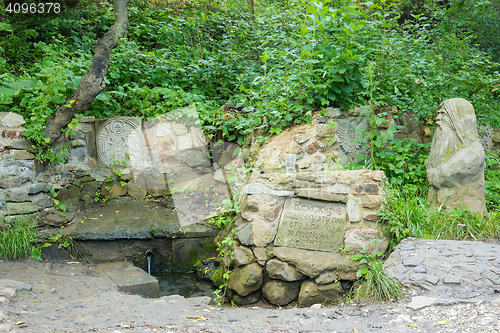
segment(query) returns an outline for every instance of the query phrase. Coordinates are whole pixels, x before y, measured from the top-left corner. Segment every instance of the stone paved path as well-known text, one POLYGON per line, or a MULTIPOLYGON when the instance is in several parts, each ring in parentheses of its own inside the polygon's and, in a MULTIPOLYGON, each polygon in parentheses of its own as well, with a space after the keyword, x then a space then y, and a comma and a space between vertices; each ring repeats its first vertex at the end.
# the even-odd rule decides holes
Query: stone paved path
POLYGON ((114 284, 103 272, 85 263, 67 262, 0 261, 0 332, 19 333, 66 332, 147 333, 207 332, 214 333, 266 332, 309 333, 320 332, 345 333, 359 332, 424 333, 467 333, 500 332, 500 287, 496 283, 498 276, 500 245, 494 243, 436 241, 408 239, 398 246, 387 263, 388 268, 403 282, 416 288, 409 290, 406 296, 392 304, 377 304, 369 305, 351 304, 329 307, 296 308, 292 307, 270 308, 260 304, 245 308, 217 308, 209 304, 206 297, 186 299, 180 296, 173 296, 151 299, 119 292, 114 284))
POLYGON ((415 286, 431 292, 442 297, 451 297, 467 299, 493 293, 500 288, 500 244, 466 241, 431 240, 407 238, 396 247, 386 263, 386 268, 390 272, 405 285, 415 286))

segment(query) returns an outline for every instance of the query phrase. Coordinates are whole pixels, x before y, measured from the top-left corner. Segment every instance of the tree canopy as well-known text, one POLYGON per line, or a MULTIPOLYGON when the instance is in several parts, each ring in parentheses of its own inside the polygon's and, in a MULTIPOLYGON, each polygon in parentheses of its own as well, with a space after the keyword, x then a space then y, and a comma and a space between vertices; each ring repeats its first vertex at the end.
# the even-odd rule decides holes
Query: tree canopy
MULTIPOLYGON (((500 126, 499 78, 500 22, 500 0, 418 0, 378 0, 370 1, 348 0, 273 0, 259 2, 239 0, 205 1, 129 1, 127 10, 130 27, 110 54, 109 71, 102 71, 103 84, 82 89, 90 93, 84 106, 70 102, 82 92, 76 87, 95 70, 95 55, 108 35, 117 27, 112 2, 87 0, 60 2, 60 12, 43 15, 22 12, 23 8, 14 8, 9 0, 3 3, 0 27, 0 111, 18 112, 28 120, 28 137, 40 144, 52 143, 54 128, 44 126, 60 111, 68 109, 99 118, 113 116, 138 116, 146 120, 182 106, 196 104, 207 135, 222 132, 227 140, 242 143, 246 134, 260 127, 272 135, 293 124, 311 120, 311 111, 329 107, 351 108, 369 103, 371 86, 372 102, 381 105, 395 105, 400 112, 410 111, 423 121, 432 122, 440 102, 448 98, 461 97, 469 99, 475 107, 480 123, 500 126), (243 111, 236 117, 225 119, 219 107, 228 102, 243 111), (370 83, 368 67, 373 75, 370 83)), ((62 128, 71 118, 58 121, 62 128)))

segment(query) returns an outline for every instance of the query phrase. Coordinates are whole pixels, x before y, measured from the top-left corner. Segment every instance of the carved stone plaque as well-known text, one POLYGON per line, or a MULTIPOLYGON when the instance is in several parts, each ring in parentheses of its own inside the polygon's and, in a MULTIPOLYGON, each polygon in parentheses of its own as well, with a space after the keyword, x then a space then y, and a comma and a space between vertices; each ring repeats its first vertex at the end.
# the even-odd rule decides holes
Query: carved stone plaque
POLYGON ((346 224, 346 211, 345 204, 295 198, 287 198, 285 203, 274 244, 276 246, 281 246, 313 250, 335 252, 343 244, 345 224, 346 224))
POLYGON ((354 161, 357 161, 357 155, 363 155, 367 153, 366 144, 368 142, 368 138, 361 133, 368 132, 369 126, 368 118, 365 117, 361 118, 355 118, 337 119, 337 133, 340 143, 339 156, 342 164, 347 164, 354 161))
POLYGON ((98 160, 103 164, 107 166, 115 165, 118 166, 123 166, 125 160, 127 166, 133 166, 139 164, 142 160, 142 153, 144 148, 142 132, 140 128, 140 119, 134 118, 112 118, 101 123, 95 122, 98 128, 96 135, 98 160))

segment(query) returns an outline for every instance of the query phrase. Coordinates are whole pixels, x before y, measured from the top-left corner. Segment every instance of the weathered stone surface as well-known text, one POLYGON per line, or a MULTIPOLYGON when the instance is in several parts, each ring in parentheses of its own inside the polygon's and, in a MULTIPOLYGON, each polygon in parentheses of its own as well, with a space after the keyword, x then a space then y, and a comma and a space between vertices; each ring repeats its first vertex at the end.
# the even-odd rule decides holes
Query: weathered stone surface
POLYGON ((448 274, 444 276, 443 283, 446 284, 460 284, 461 282, 461 278, 458 276, 450 274, 448 274))
POLYGON ((291 191, 278 191, 271 189, 268 187, 259 183, 252 183, 245 186, 244 193, 249 194, 259 194, 263 193, 278 196, 293 196, 295 192, 291 191))
POLYGON ((304 275, 297 271, 297 270, 294 266, 289 264, 289 263, 274 259, 268 261, 266 265, 266 269, 268 276, 272 279, 277 279, 290 282, 304 279, 304 275))
POLYGON ((5 193, 5 201, 8 202, 26 202, 31 201, 26 190, 20 189, 10 189, 12 190, 7 190, 5 193))
POLYGON ((207 145, 207 143, 206 139, 202 130, 198 128, 192 127, 191 130, 192 141, 193 145, 195 148, 202 147, 207 145))
POLYGON ((19 186, 23 184, 30 179, 27 175, 21 175, 19 176, 10 177, 0 180, 0 188, 5 188, 5 189, 19 186))
POLYGON ((50 190, 50 185, 46 183, 40 183, 38 184, 37 184, 28 188, 27 191, 28 194, 35 194, 41 192, 49 192, 50 190))
POLYGON ((369 194, 373 195, 378 194, 380 189, 378 185, 376 184, 361 184, 363 185, 359 185, 353 188, 352 193, 358 195, 364 195, 369 194))
POLYGON ((370 209, 372 210, 376 210, 380 209, 382 204, 379 201, 375 202, 367 202, 363 201, 362 206, 364 208, 370 209))
POLYGON ((361 220, 361 211, 357 202, 353 200, 348 200, 347 202, 346 209, 348 218, 350 223, 356 222, 360 222, 361 220))
POLYGON ((119 197, 127 194, 127 186, 122 186, 121 182, 117 180, 113 180, 113 181, 108 183, 108 182, 103 183, 101 192, 103 196, 107 196, 111 199, 119 197))
POLYGON ((190 133, 188 133, 179 137, 179 150, 185 150, 193 148, 192 138, 190 133))
POLYGON ((76 139, 71 141, 72 148, 75 148, 84 147, 86 144, 85 140, 80 139, 76 139))
POLYGON ((48 225, 55 227, 59 227, 66 223, 70 222, 72 219, 71 217, 71 220, 67 220, 62 214, 60 214, 53 212, 55 213, 47 213, 43 218, 43 222, 48 225))
POLYGON ((265 298, 272 304, 277 305, 285 305, 295 300, 299 294, 300 288, 300 282, 288 282, 277 280, 270 280, 265 283, 262 288, 262 293, 265 298))
POLYGON ((246 296, 241 296, 236 293, 232 299, 232 301, 235 305, 239 306, 243 306, 255 303, 259 301, 261 296, 261 292, 260 291, 256 291, 246 296))
POLYGON ((20 138, 20 139, 13 141, 12 143, 7 145, 6 148, 10 149, 27 150, 31 149, 33 146, 33 144, 28 140, 24 138, 20 138))
POLYGON ((253 292, 258 290, 261 286, 263 281, 263 271, 261 266, 257 263, 253 263, 243 267, 239 267, 235 268, 231 274, 227 287, 235 291, 241 296, 246 296, 253 292))
POLYGON ((345 247, 349 249, 351 253, 355 253, 361 251, 361 250, 370 251, 371 253, 380 252, 384 253, 387 248, 388 244, 388 240, 383 237, 382 231, 372 228, 351 229, 346 232, 344 241, 345 247))
POLYGON ((163 137, 168 136, 173 134, 173 131, 170 123, 166 122, 161 122, 160 124, 159 122, 156 128, 156 136, 159 137, 163 137))
POLYGON ((486 214, 484 179, 484 167, 485 155, 483 147, 479 139, 474 108, 466 99, 454 98, 441 103, 436 121, 437 128, 433 138, 429 158, 425 163, 428 180, 431 185, 428 194, 428 200, 438 206, 444 205, 448 208, 465 206, 475 213, 486 214))
POLYGON ((325 272, 316 278, 315 281, 318 284, 329 284, 339 279, 338 275, 334 272, 325 272))
POLYGON ((264 265, 266 260, 270 259, 269 258, 268 253, 266 248, 260 247, 255 247, 253 250, 254 255, 255 257, 259 262, 259 264, 264 265))
POLYGON ((342 245, 346 218, 345 206, 337 203, 329 203, 311 200, 307 200, 296 198, 286 198, 284 207, 276 238, 274 242, 275 246, 282 246, 314 250, 329 251, 336 251, 342 245))
POLYGON ((159 297, 159 281, 141 269, 134 266, 131 262, 123 261, 121 262, 106 263, 100 265, 101 270, 113 280, 118 285, 118 290, 148 297, 159 297))
POLYGON ((191 149, 187 154, 183 161, 188 165, 192 167, 210 166, 210 160, 206 150, 200 151, 202 150, 191 149))
POLYGON ((239 226, 238 226, 235 232, 235 235, 241 243, 242 244, 248 246, 254 245, 253 235, 252 230, 252 224, 250 223, 246 223, 239 226))
POLYGON ((26 123, 23 117, 16 113, 10 112, 2 118, 1 122, 2 126, 13 128, 22 126, 26 123))
POLYGON ((362 173, 362 175, 365 179, 370 180, 381 182, 382 181, 386 178, 384 172, 380 170, 375 170, 373 171, 366 171, 362 173))
POLYGON ((171 125, 173 130, 176 135, 180 136, 184 135, 189 132, 188 131, 187 128, 182 124, 174 123, 171 125))
POLYGON ((57 198, 60 202, 75 201, 79 201, 80 193, 81 192, 79 187, 75 186, 68 186, 67 188, 61 189, 58 193, 57 198))
POLYGON ((273 250, 274 255, 281 260, 292 263, 296 267, 298 271, 312 278, 316 278, 325 271, 333 271, 356 272, 358 268, 358 264, 352 260, 349 259, 350 255, 343 255, 339 253, 331 252, 327 252, 309 251, 295 248, 275 247, 273 250))
MULTIPOLYGON (((279 208, 284 202, 284 198, 282 197, 261 193, 263 194, 255 194, 247 196, 246 203, 246 207, 259 207, 259 211, 249 211, 245 212, 244 217, 247 220, 252 222, 250 226, 252 234, 252 240, 257 247, 264 247, 271 243, 275 238, 278 227, 279 219, 270 220, 266 218, 266 212, 273 210, 279 210, 279 208)), ((249 240, 244 240, 241 242, 246 242, 249 240)), ((245 236, 244 234, 240 236, 245 236)))
POLYGON ((134 179, 131 179, 129 183, 127 185, 127 192, 129 196, 135 199, 140 199, 147 195, 147 190, 144 188, 139 186, 134 179))
POLYGON ((41 208, 40 206, 33 204, 29 202, 25 202, 21 203, 5 203, 3 208, 5 212, 5 215, 16 215, 27 214, 39 211, 41 208))
POLYGON ((52 207, 54 203, 51 195, 46 193, 40 193, 31 197, 31 202, 41 207, 41 209, 52 207))
POLYGON ((239 246, 232 250, 231 255, 230 254, 232 264, 236 266, 241 266, 249 264, 254 258, 254 256, 251 250, 250 249, 245 247, 239 246))
POLYGON ((307 307, 311 306, 315 304, 327 304, 337 302, 342 300, 342 287, 340 282, 336 282, 329 284, 319 285, 311 281, 306 281, 302 284, 298 298, 298 304, 301 306, 307 307))
POLYGON ((296 191, 296 195, 304 198, 321 200, 324 201, 337 202, 341 202, 345 203, 346 201, 346 195, 341 194, 331 193, 320 188, 321 189, 313 188, 307 188, 305 189, 297 189, 296 191))
POLYGON ((154 170, 150 173, 142 173, 137 177, 135 181, 138 187, 141 188, 146 189, 148 194, 155 196, 162 196, 169 195, 170 191, 164 174, 160 174, 157 172, 153 172, 154 170))
POLYGON ((364 213, 363 214, 363 219, 368 220, 366 221, 376 222, 378 219, 378 213, 370 212, 366 212, 364 213))
POLYGON ((17 128, 15 129, 6 129, 2 130, 2 138, 6 139, 13 140, 21 139, 23 136, 24 128, 17 128))

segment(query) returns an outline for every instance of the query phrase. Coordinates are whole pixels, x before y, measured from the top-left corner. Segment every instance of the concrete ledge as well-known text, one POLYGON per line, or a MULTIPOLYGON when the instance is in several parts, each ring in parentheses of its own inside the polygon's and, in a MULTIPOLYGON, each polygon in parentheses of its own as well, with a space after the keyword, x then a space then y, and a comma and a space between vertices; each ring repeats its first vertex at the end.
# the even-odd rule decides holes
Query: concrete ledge
POLYGON ((132 262, 124 261, 108 263, 99 265, 99 267, 111 280, 117 284, 119 290, 146 297, 152 297, 156 298, 159 297, 159 282, 154 277, 149 275, 143 270, 134 266, 132 262))

